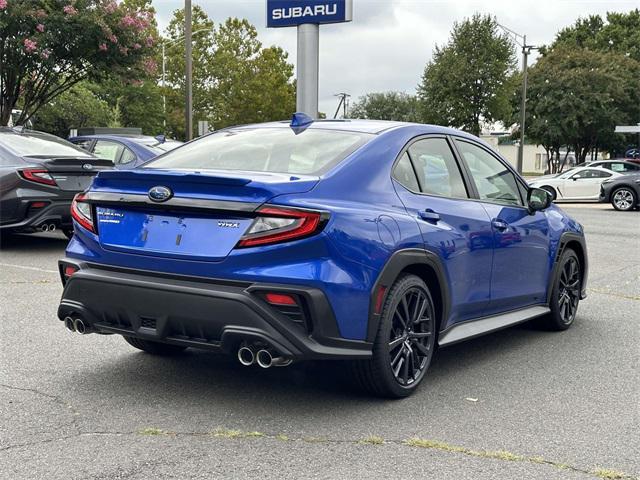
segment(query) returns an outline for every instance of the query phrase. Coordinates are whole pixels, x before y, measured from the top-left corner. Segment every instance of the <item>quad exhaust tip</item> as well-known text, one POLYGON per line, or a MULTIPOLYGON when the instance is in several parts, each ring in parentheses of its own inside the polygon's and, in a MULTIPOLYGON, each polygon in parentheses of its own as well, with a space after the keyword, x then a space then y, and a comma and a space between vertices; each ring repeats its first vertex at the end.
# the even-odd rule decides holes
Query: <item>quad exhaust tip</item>
POLYGON ((87 328, 83 321, 80 319, 75 319, 74 321, 74 325, 75 331, 79 334, 83 335, 83 334, 87 333, 87 328))
POLYGON ((66 328, 71 332, 76 332, 74 321, 71 317, 65 317, 64 322, 66 328))
POLYGON ((252 365, 255 361, 255 356, 253 350, 246 346, 239 349, 237 354, 239 362, 244 366, 248 366, 252 365))

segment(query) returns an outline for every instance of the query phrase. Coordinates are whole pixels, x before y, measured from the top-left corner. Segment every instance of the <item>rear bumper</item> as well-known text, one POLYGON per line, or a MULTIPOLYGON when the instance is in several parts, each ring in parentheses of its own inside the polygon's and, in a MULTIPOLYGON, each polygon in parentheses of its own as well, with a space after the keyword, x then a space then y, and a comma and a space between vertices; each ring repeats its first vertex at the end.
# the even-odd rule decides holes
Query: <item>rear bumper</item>
POLYGON ((347 340, 340 337, 333 312, 323 292, 314 288, 255 283, 250 284, 177 276, 169 276, 154 272, 141 272, 63 259, 60 263, 61 272, 65 265, 72 264, 80 268, 66 283, 58 311, 58 318, 81 318, 91 331, 104 334, 118 334, 166 343, 234 353, 243 342, 263 344, 272 348, 281 355, 297 360, 370 358, 372 345, 367 342, 347 340), (294 295, 299 301, 303 320, 268 304, 261 295, 266 292, 284 292, 294 295))
POLYGON ((59 228, 72 228, 72 219, 70 213, 72 199, 59 200, 53 201, 49 198, 30 198, 21 200, 18 209, 18 218, 6 223, 0 224, 0 229, 20 231, 33 231, 38 229, 44 224, 54 224, 59 228), (30 208, 30 205, 39 201, 49 202, 47 206, 37 209, 30 208))

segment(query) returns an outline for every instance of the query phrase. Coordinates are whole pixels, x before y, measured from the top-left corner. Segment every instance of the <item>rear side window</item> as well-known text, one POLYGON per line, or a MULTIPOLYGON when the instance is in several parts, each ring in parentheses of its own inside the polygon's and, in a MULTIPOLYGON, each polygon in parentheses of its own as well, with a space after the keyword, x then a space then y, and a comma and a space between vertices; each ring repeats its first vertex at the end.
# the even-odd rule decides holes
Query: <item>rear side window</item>
POLYGON ((230 170, 318 175, 327 171, 374 136, 365 133, 315 129, 311 128, 297 133, 290 128, 281 128, 246 128, 226 130, 203 137, 144 165, 143 168, 205 170, 230 170))
POLYGON ((0 143, 10 151, 20 156, 27 157, 53 157, 57 156, 80 157, 90 157, 91 155, 86 151, 63 139, 47 134, 39 132, 26 131, 18 132, 4 132, 0 133, 0 143))
POLYGON ((116 142, 101 140, 97 140, 94 147, 94 155, 102 159, 112 160, 115 163, 119 163, 119 159, 124 149, 124 146, 116 142))
POLYGON ((442 138, 427 138, 416 142, 410 146, 408 152, 414 166, 422 193, 455 198, 469 198, 466 189, 459 167, 446 139, 442 138))
POLYGON ((405 152, 400 159, 394 168, 393 177, 404 186, 411 191, 416 192, 420 191, 416 176, 410 161, 409 155, 405 152))

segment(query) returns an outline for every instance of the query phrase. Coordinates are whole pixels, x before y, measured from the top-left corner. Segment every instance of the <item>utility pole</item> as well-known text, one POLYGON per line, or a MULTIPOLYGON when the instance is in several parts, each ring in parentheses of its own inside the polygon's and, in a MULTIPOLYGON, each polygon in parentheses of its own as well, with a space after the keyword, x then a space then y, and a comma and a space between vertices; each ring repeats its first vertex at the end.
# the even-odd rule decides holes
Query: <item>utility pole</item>
POLYGON ((185 107, 186 139, 188 141, 192 139, 193 131, 193 109, 192 86, 192 9, 191 0, 185 0, 185 63, 186 103, 185 107))
POLYGON ((333 96, 337 97, 341 98, 340 99, 338 106, 335 113, 334 114, 333 118, 336 119, 339 112, 342 107, 343 111, 343 118, 345 119, 347 118, 348 108, 348 98, 352 95, 350 95, 346 93, 342 92, 333 96))
POLYGON ((532 50, 537 50, 538 47, 531 45, 527 45, 526 35, 522 35, 500 24, 496 25, 513 37, 516 44, 522 48, 522 72, 523 76, 522 85, 522 93, 520 113, 520 139, 516 166, 518 173, 522 173, 523 171, 525 134, 526 112, 526 102, 528 75, 528 57, 532 50))

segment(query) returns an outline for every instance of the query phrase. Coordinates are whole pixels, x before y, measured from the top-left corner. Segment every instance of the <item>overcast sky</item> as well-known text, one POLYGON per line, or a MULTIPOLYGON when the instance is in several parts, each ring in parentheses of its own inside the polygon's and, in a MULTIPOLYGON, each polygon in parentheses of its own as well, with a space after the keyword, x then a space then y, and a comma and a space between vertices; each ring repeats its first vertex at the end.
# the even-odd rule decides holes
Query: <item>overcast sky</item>
MULTIPOLYGON (((320 110, 332 116, 339 102, 333 95, 339 92, 349 92, 354 99, 367 92, 396 90, 414 93, 426 63, 431 58, 434 46, 444 44, 454 23, 477 12, 494 14, 502 25, 527 36, 528 43, 536 45, 550 42, 558 30, 573 23, 577 17, 616 11, 626 12, 639 6, 638 0, 628 1, 510 0, 451 0, 447 1, 425 0, 354 0, 353 23, 320 26, 320 110)), ((191 0, 203 7, 212 19, 218 23, 231 16, 246 18, 259 28, 259 38, 265 46, 276 44, 289 52, 289 60, 295 64, 296 56, 296 28, 266 29, 266 0, 191 0)), ((174 10, 182 7, 182 0, 153 0, 161 30, 168 24, 174 10)))

